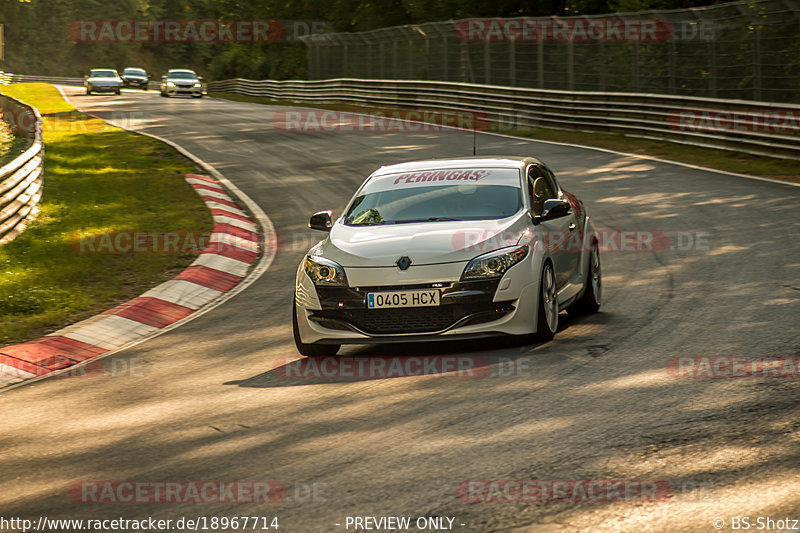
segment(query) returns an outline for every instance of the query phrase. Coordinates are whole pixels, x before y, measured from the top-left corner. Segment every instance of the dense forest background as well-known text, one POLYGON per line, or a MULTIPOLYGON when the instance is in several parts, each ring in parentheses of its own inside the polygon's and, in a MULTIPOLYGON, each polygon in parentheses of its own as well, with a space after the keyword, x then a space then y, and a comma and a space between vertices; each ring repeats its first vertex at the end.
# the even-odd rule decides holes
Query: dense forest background
POLYGON ((333 31, 359 31, 391 26, 472 17, 563 16, 658 9, 684 8, 721 3, 710 0, 692 2, 684 0, 448 0, 74 0, 0 0, 0 21, 5 27, 5 60, 0 63, 0 70, 22 74, 82 76, 91 68, 100 66, 120 68, 140 65, 157 77, 170 68, 192 68, 211 79, 242 77, 254 79, 301 79, 306 77, 306 48, 301 42, 247 43, 216 43, 130 42, 86 43, 73 41, 68 31, 70 23, 77 20, 251 20, 326 21, 333 31))

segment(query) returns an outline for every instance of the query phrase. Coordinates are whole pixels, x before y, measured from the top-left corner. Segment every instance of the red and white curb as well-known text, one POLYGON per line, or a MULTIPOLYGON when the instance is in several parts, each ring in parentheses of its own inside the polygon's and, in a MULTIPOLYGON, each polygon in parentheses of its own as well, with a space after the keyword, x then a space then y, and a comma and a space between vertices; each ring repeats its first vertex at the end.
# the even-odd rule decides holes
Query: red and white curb
MULTIPOLYGON (((0 389, 28 380, 48 376, 78 364, 107 355, 156 335, 187 319, 211 303, 220 303, 224 294, 234 290, 246 277, 258 260, 264 238, 259 226, 249 215, 240 209, 216 179, 190 174, 184 177, 206 203, 214 219, 214 227, 207 246, 193 263, 177 276, 137 297, 95 316, 34 340, 0 348, 0 389)), ((266 269, 260 264, 258 275, 266 269)), ((271 255, 274 250, 268 249, 264 252, 271 255)))

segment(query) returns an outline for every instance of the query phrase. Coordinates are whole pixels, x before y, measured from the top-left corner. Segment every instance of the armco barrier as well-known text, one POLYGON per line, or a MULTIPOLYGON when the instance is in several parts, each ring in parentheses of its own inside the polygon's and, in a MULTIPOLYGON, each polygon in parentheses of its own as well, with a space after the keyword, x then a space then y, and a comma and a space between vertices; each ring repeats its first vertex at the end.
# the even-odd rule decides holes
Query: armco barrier
MULTIPOLYGON (((317 104, 349 104, 371 108, 394 108, 441 112, 471 112, 489 120, 497 131, 509 131, 513 128, 540 127, 618 133, 628 136, 800 161, 800 105, 700 97, 634 93, 565 91, 438 81, 361 79, 348 78, 308 81, 251 80, 238 78, 230 80, 208 82, 208 91, 233 93, 317 104)), ((80 86, 82 79, 3 74, 1 82, 8 83, 39 81, 80 86)))
POLYGON ((585 131, 621 133, 630 136, 788 159, 800 159, 800 105, 653 94, 560 91, 452 82, 339 78, 314 81, 285 81, 237 79, 209 82, 209 92, 225 92, 320 104, 352 104, 366 107, 414 109, 418 110, 472 112, 488 118, 499 131, 508 131, 513 127, 571 128, 585 131))
POLYGON ((46 76, 24 75, 8 73, 0 73, 0 84, 23 83, 36 83, 36 82, 57 84, 62 85, 83 86, 84 82, 84 79, 79 77, 62 77, 46 76))
POLYGON ((19 135, 30 135, 30 146, 20 155, 0 169, 0 245, 7 243, 17 237, 38 214, 38 204, 42 195, 44 146, 42 141, 41 116, 37 110, 5 95, 0 95, 0 103, 3 113, 3 119, 14 127, 19 135))

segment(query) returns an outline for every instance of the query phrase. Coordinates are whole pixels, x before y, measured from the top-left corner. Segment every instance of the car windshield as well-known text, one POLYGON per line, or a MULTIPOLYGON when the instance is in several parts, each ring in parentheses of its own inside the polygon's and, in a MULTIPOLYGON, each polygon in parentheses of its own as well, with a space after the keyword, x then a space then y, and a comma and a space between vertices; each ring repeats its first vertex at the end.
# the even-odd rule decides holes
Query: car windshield
POLYGON ((116 71, 112 70, 93 70, 89 73, 91 77, 116 77, 117 75, 116 71))
POLYGON ((168 75, 169 78, 178 79, 196 79, 196 75, 192 72, 180 71, 175 72, 169 72, 168 75))
POLYGON ((414 172, 381 176, 371 179, 354 200, 345 215, 344 224, 356 226, 468 220, 487 220, 505 218, 519 211, 522 205, 521 193, 519 183, 519 171, 515 169, 452 169, 414 172))
POLYGON ((146 75, 146 73, 143 69, 133 68, 128 68, 123 71, 123 74, 127 75, 144 76, 146 75))

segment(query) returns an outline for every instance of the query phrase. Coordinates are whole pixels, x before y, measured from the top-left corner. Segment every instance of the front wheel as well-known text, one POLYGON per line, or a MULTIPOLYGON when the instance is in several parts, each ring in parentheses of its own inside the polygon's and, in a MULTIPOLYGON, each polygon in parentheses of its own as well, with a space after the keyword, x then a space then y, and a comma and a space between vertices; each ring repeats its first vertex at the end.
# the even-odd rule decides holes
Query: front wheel
POLYGON ((161 97, 167 97, 167 94, 163 91, 161 91, 160 94, 161 97))
POLYGON ((584 314, 590 314, 598 312, 601 304, 602 286, 602 277, 600 260, 598 248, 596 244, 591 251, 587 271, 586 282, 586 287, 583 294, 580 299, 576 301, 567 308, 567 311, 570 315, 577 316, 584 314))
POLYGON ((540 286, 537 319, 537 329, 535 334, 535 338, 540 341, 550 341, 554 336, 558 327, 558 315, 559 311, 556 292, 556 286, 554 272, 552 264, 548 262, 543 268, 540 286))
POLYGON ((87 88, 86 91, 86 95, 91 95, 92 93, 91 89, 87 88))
POLYGON ((300 336, 297 318, 297 311, 296 302, 293 302, 292 313, 293 337, 298 352, 302 355, 308 357, 314 357, 335 356, 340 348, 340 344, 311 344, 303 343, 300 336))
POLYGON ((201 94, 197 95, 193 95, 194 98, 201 98, 204 96, 201 94))

